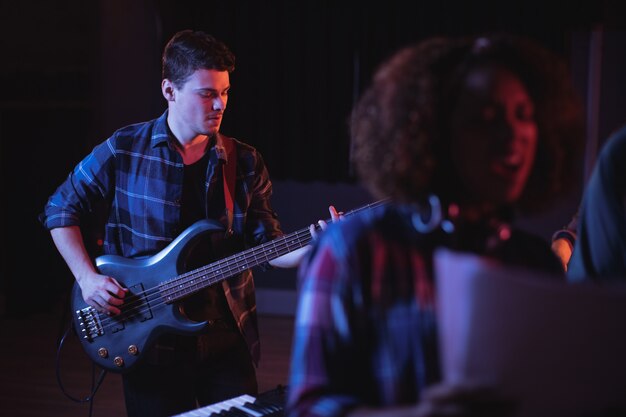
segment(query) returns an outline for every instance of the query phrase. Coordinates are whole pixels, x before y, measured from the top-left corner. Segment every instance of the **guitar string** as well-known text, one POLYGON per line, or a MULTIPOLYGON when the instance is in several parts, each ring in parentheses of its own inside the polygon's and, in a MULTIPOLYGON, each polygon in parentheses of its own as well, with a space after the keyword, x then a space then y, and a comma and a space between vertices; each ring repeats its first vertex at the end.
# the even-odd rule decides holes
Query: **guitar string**
MULTIPOLYGON (((254 247, 197 269, 189 271, 137 294, 133 294, 133 301, 126 303, 123 307, 122 313, 116 316, 110 316, 104 313, 97 313, 101 330, 107 330, 111 327, 119 326, 121 322, 130 317, 143 314, 164 305, 171 303, 198 290, 222 281, 261 263, 270 260, 267 255, 259 261, 256 252, 264 252, 265 247, 274 246, 275 251, 271 259, 278 257, 307 245, 312 239, 309 228, 305 228, 295 232, 254 247), (227 271, 212 279, 207 271, 213 269, 212 273, 224 269, 227 271), (227 264, 232 263, 237 260, 236 268, 223 268, 227 264), (177 296, 170 300, 163 296, 164 293, 177 296), (249 259, 254 259, 257 264, 250 264, 249 259), (188 290, 197 287, 193 292, 188 290), (180 285, 181 289, 174 289, 180 285), (208 281, 209 285, 203 285, 208 281), (151 301, 157 301, 153 305, 151 301), (298 248, 292 249, 295 245, 298 248), (185 286, 181 286, 182 281, 185 286)), ((353 210, 342 216, 348 216, 360 211, 377 207, 385 203, 388 199, 384 199, 353 210)), ((89 309, 96 311, 93 307, 89 309)))
MULTIPOLYGON (((147 305, 145 309, 141 309, 145 304, 158 299, 160 297, 152 298, 149 297, 163 293, 162 287, 170 285, 169 291, 173 284, 178 281, 186 280, 191 276, 200 274, 201 279, 200 283, 211 281, 211 278, 206 278, 206 271, 217 264, 226 264, 231 263, 233 259, 240 258, 247 260, 253 257, 257 261, 257 257, 253 252, 262 252, 261 249, 267 246, 276 246, 277 252, 287 249, 285 253, 291 252, 294 240, 301 248, 310 242, 311 236, 307 227, 294 233, 287 235, 282 238, 275 239, 262 245, 254 247, 211 264, 188 272, 180 275, 168 281, 164 281, 158 285, 147 290, 142 293, 138 293, 133 296, 134 301, 126 304, 121 314, 114 317, 109 316, 102 313, 98 313, 98 317, 100 322, 100 327, 104 330, 111 326, 118 326, 120 321, 132 316, 141 314, 147 312, 152 308, 156 308, 169 303, 162 297, 165 300, 152 305, 147 305), (134 311, 139 307, 140 311, 134 311), (300 235, 304 233, 304 238, 300 235), (252 256, 248 255, 252 252, 252 256)), ((222 274, 222 278, 216 278, 211 285, 235 275, 242 270, 239 267, 227 269, 228 275, 222 274)), ((384 203, 387 200, 382 200, 349 212, 345 216, 350 215, 362 210, 375 207, 384 203)), ((262 261, 257 263, 257 265, 270 259, 266 258, 262 261)), ((181 293, 183 290, 177 290, 173 292, 181 293)), ((249 265, 247 269, 255 265, 249 265)), ((202 288, 207 287, 203 284, 202 288)), ((197 287, 198 284, 192 284, 197 287)))
MULTIPOLYGON (((125 303, 122 312, 116 316, 109 316, 104 313, 98 313, 100 320, 100 327, 104 329, 110 326, 118 326, 120 321, 130 317, 148 312, 152 308, 156 308, 162 305, 177 301, 182 295, 186 296, 192 294, 188 289, 209 282, 209 285, 201 285, 201 289, 219 282, 258 264, 273 258, 264 257, 258 262, 259 257, 254 254, 243 254, 247 252, 258 252, 249 250, 223 259, 206 266, 184 273, 168 281, 162 282, 156 286, 132 295, 132 301, 125 303), (240 265, 229 267, 224 267, 225 264, 232 263, 236 259, 238 264, 247 265, 243 270, 240 265), (177 289, 180 281, 186 282, 187 286, 177 289), (174 296, 171 300, 161 294, 169 294, 174 296), (250 259, 256 260, 256 264, 249 264, 250 259), (210 273, 217 274, 215 278, 209 277, 210 273), (159 302, 158 298, 162 298, 164 302, 159 302), (157 304, 151 304, 151 302, 156 300, 157 304), (225 272, 219 273, 220 269, 225 272)), ((311 241, 310 233, 307 228, 289 235, 290 239, 280 239, 284 241, 276 245, 267 245, 276 247, 274 253, 278 253, 277 257, 296 249, 290 249, 295 246, 299 248, 303 247, 311 241), (304 238, 300 235, 304 233, 304 238), (292 241, 296 243, 288 243, 292 241)), ((250 249, 258 249, 261 253, 259 246, 250 249)), ((272 243, 278 239, 266 243, 272 243)))
MULTIPOLYGON (((120 320, 147 312, 152 308, 156 308, 167 303, 168 300, 151 305, 149 303, 154 300, 158 301, 158 297, 149 298, 164 292, 160 289, 169 285, 171 287, 164 290, 171 290, 173 286, 171 285, 178 281, 186 280, 191 276, 202 273, 200 283, 211 281, 211 278, 206 279, 205 272, 212 266, 231 263, 233 259, 238 258, 246 260, 251 258, 247 252, 253 253, 252 255, 257 261, 257 257, 253 252, 260 252, 261 247, 270 246, 276 246, 278 252, 287 249, 287 252, 292 251, 290 241, 292 240, 298 243, 298 247, 302 247, 310 242, 311 236, 307 228, 288 235, 283 238, 279 238, 260 246, 255 247, 241 253, 228 257, 209 265, 188 272, 168 281, 163 282, 156 286, 142 293, 138 293, 132 297, 135 301, 126 304, 121 314, 114 317, 109 316, 102 313, 98 313, 99 323, 102 330, 108 329, 111 326, 119 326, 120 320), (146 309, 141 309, 147 302, 146 309), (299 236, 304 233, 306 237, 299 236), (139 308, 139 311, 134 311, 139 308)), ((222 279, 216 279, 211 285, 236 274, 242 270, 239 267, 227 269, 228 275, 222 274, 222 279)), ((349 215, 361 210, 382 204, 383 200, 352 211, 345 215, 349 215)), ((180 293, 183 291, 179 289, 174 291, 180 293)), ((266 256, 264 260, 270 260, 266 256)), ((198 286, 198 283, 192 285, 198 286)), ((203 285, 202 288, 207 287, 203 285)))

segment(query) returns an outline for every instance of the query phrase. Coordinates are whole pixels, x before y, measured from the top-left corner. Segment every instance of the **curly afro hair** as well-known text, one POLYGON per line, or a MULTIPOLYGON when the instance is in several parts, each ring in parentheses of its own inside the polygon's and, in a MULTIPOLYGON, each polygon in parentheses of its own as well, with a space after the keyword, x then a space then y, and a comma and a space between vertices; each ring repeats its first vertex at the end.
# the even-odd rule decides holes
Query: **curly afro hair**
POLYGON ((566 180, 575 170, 584 139, 584 122, 581 102, 571 83, 568 68, 560 57, 530 39, 500 34, 487 37, 431 38, 402 49, 381 65, 375 74, 370 85, 354 107, 350 121, 351 137, 354 145, 353 160, 358 177, 374 195, 381 198, 390 197, 401 202, 419 202, 432 192, 447 202, 454 196, 458 185, 454 167, 451 161, 449 127, 451 114, 468 72, 481 65, 496 64, 503 66, 518 76, 527 89, 535 107, 535 117, 538 129, 538 147, 533 169, 523 194, 518 202, 518 209, 524 213, 541 209, 567 191, 571 182, 566 180))

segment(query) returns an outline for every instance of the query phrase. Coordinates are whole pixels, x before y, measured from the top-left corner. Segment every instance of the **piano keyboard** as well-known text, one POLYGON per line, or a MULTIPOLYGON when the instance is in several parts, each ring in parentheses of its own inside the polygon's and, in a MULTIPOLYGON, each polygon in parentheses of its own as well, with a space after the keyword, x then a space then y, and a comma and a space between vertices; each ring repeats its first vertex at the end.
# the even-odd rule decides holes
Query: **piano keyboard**
POLYGON ((275 390, 262 394, 257 398, 246 394, 196 409, 185 412, 171 417, 284 417, 284 388, 279 387, 275 390))

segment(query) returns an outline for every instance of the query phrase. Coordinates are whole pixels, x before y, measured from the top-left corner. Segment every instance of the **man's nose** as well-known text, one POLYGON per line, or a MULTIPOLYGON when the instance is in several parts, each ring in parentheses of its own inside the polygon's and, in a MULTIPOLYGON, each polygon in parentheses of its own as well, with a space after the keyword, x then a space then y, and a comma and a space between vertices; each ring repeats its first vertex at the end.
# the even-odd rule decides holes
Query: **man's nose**
POLYGON ((226 106, 226 99, 224 98, 218 97, 213 100, 213 110, 224 110, 226 106))

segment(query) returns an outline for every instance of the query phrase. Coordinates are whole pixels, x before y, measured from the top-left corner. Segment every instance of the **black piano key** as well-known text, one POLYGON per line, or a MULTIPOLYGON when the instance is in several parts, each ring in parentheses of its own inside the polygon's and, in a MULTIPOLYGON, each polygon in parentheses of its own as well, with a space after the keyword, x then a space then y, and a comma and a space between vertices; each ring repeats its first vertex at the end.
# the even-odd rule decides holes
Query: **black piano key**
POLYGON ((259 405, 271 411, 281 411, 282 407, 273 403, 259 399, 255 400, 255 404, 259 405))
POLYGON ((263 401, 257 399, 253 402, 247 402, 243 404, 243 406, 249 408, 262 414, 264 417, 272 415, 272 413, 282 412, 282 407, 263 401))
POLYGON ((258 406, 257 406, 252 402, 245 402, 242 406, 253 410, 263 414, 265 410, 262 408, 258 406))
POLYGON ((241 409, 237 407, 230 407, 230 408, 223 410, 216 414, 219 416, 230 417, 254 417, 253 414, 248 413, 241 409))
POLYGON ((248 402, 244 403, 243 407, 249 408, 260 413, 264 415, 270 412, 272 410, 268 410, 264 407, 256 403, 256 401, 254 402, 248 402))

